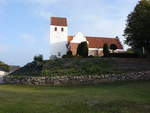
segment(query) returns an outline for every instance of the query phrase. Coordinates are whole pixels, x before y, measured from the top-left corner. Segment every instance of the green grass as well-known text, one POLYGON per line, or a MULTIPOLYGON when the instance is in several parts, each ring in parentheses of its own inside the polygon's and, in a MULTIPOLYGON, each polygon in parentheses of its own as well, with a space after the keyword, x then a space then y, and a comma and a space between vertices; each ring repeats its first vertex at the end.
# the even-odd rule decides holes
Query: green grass
POLYGON ((101 84, 97 86, 81 86, 63 87, 59 87, 39 86, 31 86, 9 85, 0 85, 0 113, 150 113, 150 81, 141 81, 139 82, 127 82, 119 83, 101 84))

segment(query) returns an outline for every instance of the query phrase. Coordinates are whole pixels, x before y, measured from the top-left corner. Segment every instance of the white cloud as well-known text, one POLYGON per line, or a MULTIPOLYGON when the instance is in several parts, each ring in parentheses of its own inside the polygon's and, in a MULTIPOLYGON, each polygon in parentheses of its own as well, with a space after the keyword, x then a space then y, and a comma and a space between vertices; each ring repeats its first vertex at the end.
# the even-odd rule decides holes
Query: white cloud
POLYGON ((49 17, 53 15, 53 14, 45 9, 42 8, 41 10, 40 8, 33 11, 33 12, 35 16, 45 18, 43 19, 48 19, 49 17))
POLYGON ((24 42, 25 40, 28 44, 32 44, 36 43, 36 39, 33 35, 29 34, 25 33, 27 34, 21 34, 19 37, 21 40, 22 38, 24 42))

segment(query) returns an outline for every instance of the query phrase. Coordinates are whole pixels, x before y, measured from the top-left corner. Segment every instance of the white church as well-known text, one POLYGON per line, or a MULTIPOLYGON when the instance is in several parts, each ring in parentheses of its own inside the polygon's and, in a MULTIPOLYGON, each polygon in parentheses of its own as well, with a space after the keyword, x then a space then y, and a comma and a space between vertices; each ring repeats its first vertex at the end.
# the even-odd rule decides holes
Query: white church
POLYGON ((113 44, 117 46, 117 50, 115 52, 123 51, 123 47, 119 39, 115 37, 114 38, 102 37, 97 37, 85 36, 81 33, 77 33, 76 35, 71 35, 73 36, 68 35, 68 25, 67 18, 55 17, 51 17, 50 32, 50 52, 51 56, 55 56, 59 58, 60 58, 67 53, 68 50, 72 51, 73 55, 76 55, 78 45, 82 42, 86 42, 85 41, 88 43, 89 55, 96 56, 103 56, 103 46, 105 43, 109 45, 113 44))

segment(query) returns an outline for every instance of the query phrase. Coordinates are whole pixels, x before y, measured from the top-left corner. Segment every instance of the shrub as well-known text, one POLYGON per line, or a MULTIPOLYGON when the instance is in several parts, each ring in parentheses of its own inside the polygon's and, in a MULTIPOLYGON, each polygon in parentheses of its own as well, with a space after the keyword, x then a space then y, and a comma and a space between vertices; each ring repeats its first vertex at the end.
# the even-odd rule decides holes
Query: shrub
POLYGON ((106 58, 110 52, 109 53, 109 49, 108 44, 105 43, 103 47, 103 53, 106 58))
POLYGON ((34 61, 37 65, 41 66, 43 63, 43 56, 41 55, 37 56, 34 57, 34 61))
POLYGON ((131 48, 128 48, 127 51, 127 53, 135 53, 135 50, 131 48))
POLYGON ((10 66, 6 64, 1 61, 0 62, 0 68, 3 70, 8 72, 10 67, 10 66))
POLYGON ((77 55, 84 57, 87 57, 88 55, 88 46, 87 42, 81 42, 78 46, 77 51, 77 55))
POLYGON ((68 56, 72 56, 72 51, 70 49, 67 53, 68 56))
POLYGON ((138 54, 132 53, 112 53, 108 54, 109 57, 113 57, 124 58, 138 58, 140 56, 138 54))
POLYGON ((118 47, 114 44, 112 44, 111 43, 110 48, 113 52, 114 54, 114 52, 117 48, 118 47))
POLYGON ((73 52, 69 50, 66 55, 63 55, 62 58, 72 58, 73 57, 72 53, 73 52))

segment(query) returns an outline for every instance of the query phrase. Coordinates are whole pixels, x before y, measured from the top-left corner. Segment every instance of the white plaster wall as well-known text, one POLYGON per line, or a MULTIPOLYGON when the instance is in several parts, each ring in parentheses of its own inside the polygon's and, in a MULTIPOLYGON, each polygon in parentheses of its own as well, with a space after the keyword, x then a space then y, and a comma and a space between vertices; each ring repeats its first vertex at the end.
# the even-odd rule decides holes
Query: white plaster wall
POLYGON ((57 26, 51 25, 50 28, 50 55, 53 56, 53 55, 58 57, 62 57, 63 55, 67 53, 67 48, 66 46, 68 42, 68 27, 62 26, 57 26), (55 27, 57 27, 57 31, 55 31, 55 27), (65 31, 61 31, 61 28, 65 29, 63 30, 65 31), (60 53, 60 56, 58 56, 58 53, 60 53))
POLYGON ((89 48, 89 50, 92 50, 90 51, 95 50, 103 50, 103 48, 89 48))
POLYGON ((80 32, 76 34, 74 38, 73 36, 73 41, 72 39, 71 43, 78 43, 85 42, 86 41, 87 43, 86 37, 80 32))
POLYGON ((1 71, 0 72, 0 83, 3 83, 3 77, 7 75, 8 73, 9 72, 1 71))

